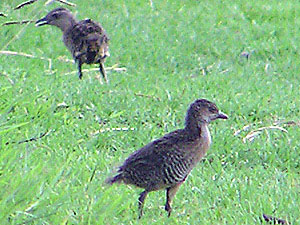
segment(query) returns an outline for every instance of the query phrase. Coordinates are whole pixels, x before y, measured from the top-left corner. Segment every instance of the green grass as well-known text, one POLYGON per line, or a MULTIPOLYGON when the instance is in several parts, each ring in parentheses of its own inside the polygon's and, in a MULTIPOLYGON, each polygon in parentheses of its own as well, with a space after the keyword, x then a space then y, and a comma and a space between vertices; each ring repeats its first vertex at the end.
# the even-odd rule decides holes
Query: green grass
MULTIPOLYGON (((81 19, 88 17, 100 21, 111 38, 110 49, 111 56, 106 62, 106 66, 126 67, 126 72, 108 71, 109 85, 101 85, 95 78, 97 72, 85 72, 81 82, 75 74, 65 75, 76 70, 76 65, 57 60, 59 56, 72 58, 61 41, 61 32, 53 27, 35 27, 31 24, 0 27, 0 49, 21 52, 52 59, 52 69, 46 60, 0 55, 0 224, 218 224, 259 224, 263 213, 288 220, 292 224, 300 224, 300 173, 299 148, 300 144, 299 123, 300 110, 299 89, 300 6, 298 1, 207 1, 163 1, 153 0, 152 8, 149 1, 121 1, 94 0, 84 1, 74 0, 78 7, 70 9, 81 19), (174 199, 172 216, 168 219, 164 210, 165 192, 150 193, 145 202, 145 213, 141 221, 137 221, 137 198, 141 190, 123 185, 105 186, 104 181, 130 153, 167 132, 182 127, 187 106, 197 98, 206 98, 216 103, 220 109, 231 117, 226 121, 217 121, 209 125, 214 142, 204 160, 195 168, 174 199), (273 125, 279 121, 295 121, 299 126, 278 125, 287 129, 288 133, 277 130, 265 130, 251 142, 242 140, 249 132, 258 128, 273 125), (132 127, 134 131, 117 131, 94 133, 101 128, 132 127), (38 140, 17 144, 22 141, 39 136, 48 131, 47 135, 38 140), (234 137, 234 132, 249 124, 251 128, 234 137), (242 51, 252 52, 249 61, 239 55, 242 51), (69 107, 57 107, 63 102, 69 107)), ((9 18, 0 17, 0 23, 10 20, 38 19, 60 4, 56 3, 46 7, 42 0, 17 11, 12 10, 22 0, 0 1, 0 11, 7 13, 9 18)))

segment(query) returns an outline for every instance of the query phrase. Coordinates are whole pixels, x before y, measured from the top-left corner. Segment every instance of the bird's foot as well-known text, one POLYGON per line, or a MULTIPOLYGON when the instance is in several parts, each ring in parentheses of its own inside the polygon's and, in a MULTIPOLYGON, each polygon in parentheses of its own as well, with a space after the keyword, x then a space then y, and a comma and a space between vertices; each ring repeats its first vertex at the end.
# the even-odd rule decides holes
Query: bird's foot
POLYGON ((170 217, 172 210, 171 206, 169 206, 171 205, 167 203, 165 206, 165 210, 167 211, 168 215, 168 217, 170 217))

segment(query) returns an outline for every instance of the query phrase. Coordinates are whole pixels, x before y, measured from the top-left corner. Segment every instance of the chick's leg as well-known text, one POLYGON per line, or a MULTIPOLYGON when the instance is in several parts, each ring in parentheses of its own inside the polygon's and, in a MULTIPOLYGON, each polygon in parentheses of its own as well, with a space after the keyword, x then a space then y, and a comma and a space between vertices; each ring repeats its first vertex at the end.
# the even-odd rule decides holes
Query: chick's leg
POLYGON ((170 217, 172 210, 171 204, 174 197, 180 186, 183 182, 181 182, 171 187, 166 189, 166 200, 165 209, 168 213, 168 217, 170 217))
POLYGON ((140 195, 139 200, 138 198, 139 204, 139 214, 138 218, 140 219, 142 217, 143 213, 143 208, 145 199, 148 193, 148 191, 144 190, 146 191, 143 191, 140 195))
POLYGON ((104 67, 104 63, 102 62, 100 62, 99 65, 100 72, 102 75, 106 83, 108 83, 108 78, 107 80, 106 72, 104 67))
POLYGON ((79 59, 77 62, 78 69, 78 73, 79 79, 82 79, 82 63, 79 59))

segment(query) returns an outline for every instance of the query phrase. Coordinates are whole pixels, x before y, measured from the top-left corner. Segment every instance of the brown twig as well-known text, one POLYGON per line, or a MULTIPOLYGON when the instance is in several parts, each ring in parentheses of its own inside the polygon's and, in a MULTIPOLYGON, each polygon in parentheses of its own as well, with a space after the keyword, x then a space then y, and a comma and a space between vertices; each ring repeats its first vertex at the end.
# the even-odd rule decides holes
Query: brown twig
POLYGON ((17 10, 22 8, 27 5, 31 4, 37 1, 38 0, 29 0, 27 1, 26 1, 18 5, 13 9, 16 10, 17 10))
POLYGON ((18 143, 16 144, 28 143, 26 142, 37 141, 39 139, 40 139, 48 135, 53 131, 51 130, 49 130, 45 132, 40 134, 38 137, 33 137, 29 139, 24 140, 16 142, 14 141, 10 142, 6 142, 6 145, 11 144, 18 143))
POLYGON ((7 15, 1 12, 0 11, 0 16, 5 17, 7 17, 7 15))
POLYGON ((270 216, 263 214, 263 219, 267 222, 271 223, 272 224, 287 224, 287 222, 285 220, 281 219, 271 216, 270 216))
POLYGON ((43 133, 42 133, 37 137, 35 137, 21 141, 18 142, 18 144, 27 143, 27 142, 36 141, 39 139, 40 139, 48 135, 52 130, 48 130, 50 131, 47 131, 43 133))
POLYGON ((284 126, 300 126, 300 122, 299 121, 295 122, 297 121, 277 121, 273 124, 276 125, 282 124, 284 126))
POLYGON ((97 167, 96 165, 89 180, 89 182, 93 182, 92 181, 95 175, 96 169, 97 171, 97 167))
POLYGON ((2 24, 2 26, 14 25, 18 24, 17 25, 27 24, 30 23, 34 23, 37 21, 29 20, 24 20, 20 21, 9 21, 2 24))
MULTIPOLYGON (((19 30, 13 37, 13 38, 11 39, 7 42, 6 43, 1 49, 2 50, 8 49, 6 48, 14 41, 19 38, 21 33, 25 31, 24 30, 28 27, 26 26, 29 26, 29 23, 27 24, 20 29, 19 30)), ((37 18, 36 17, 43 11, 43 8, 41 8, 37 13, 36 11, 32 17, 31 17, 33 20, 37 18)))
POLYGON ((150 95, 147 95, 139 93, 134 93, 135 96, 144 97, 148 98, 155 99, 158 101, 162 101, 161 100, 159 97, 150 95))

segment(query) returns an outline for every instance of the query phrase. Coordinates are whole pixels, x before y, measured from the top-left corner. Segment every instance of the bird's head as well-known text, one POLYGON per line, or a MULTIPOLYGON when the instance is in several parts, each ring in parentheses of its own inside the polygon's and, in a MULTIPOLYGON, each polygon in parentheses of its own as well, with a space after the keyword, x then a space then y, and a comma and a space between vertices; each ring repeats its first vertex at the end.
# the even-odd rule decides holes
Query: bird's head
POLYGON ((186 123, 194 122, 199 123, 205 123, 207 124, 214 120, 219 119, 228 119, 228 116, 219 110, 215 104, 205 99, 197 99, 197 100, 193 102, 190 106, 188 110, 186 119, 186 123))
POLYGON ((70 11, 64 8, 56 8, 50 12, 44 17, 36 22, 36 26, 51 25, 56 26, 62 29, 63 31, 69 27, 69 26, 74 24, 75 20, 73 16, 70 11))

